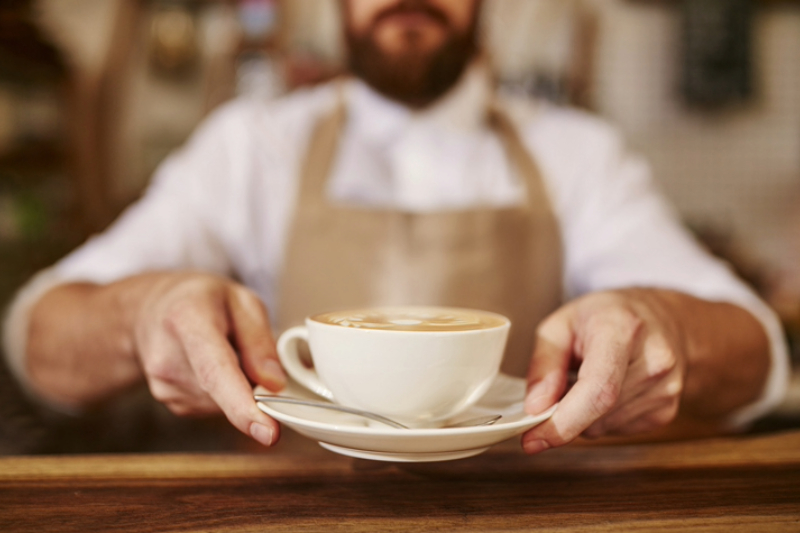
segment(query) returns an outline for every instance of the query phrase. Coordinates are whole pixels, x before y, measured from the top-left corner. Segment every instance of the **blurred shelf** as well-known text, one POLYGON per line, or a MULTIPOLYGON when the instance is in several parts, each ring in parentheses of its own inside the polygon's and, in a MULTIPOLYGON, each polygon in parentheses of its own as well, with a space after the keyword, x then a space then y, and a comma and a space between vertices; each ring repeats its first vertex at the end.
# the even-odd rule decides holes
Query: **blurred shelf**
POLYGON ((22 144, 17 146, 5 153, 0 154, 0 184, 10 179, 21 177, 27 180, 64 172, 64 163, 66 156, 64 148, 57 141, 37 141, 22 144))
POLYGON ((46 40, 32 20, 30 2, 19 0, 3 0, 3 5, 0 9, 0 80, 21 83, 57 82, 66 76, 67 70, 63 59, 57 49, 46 40))

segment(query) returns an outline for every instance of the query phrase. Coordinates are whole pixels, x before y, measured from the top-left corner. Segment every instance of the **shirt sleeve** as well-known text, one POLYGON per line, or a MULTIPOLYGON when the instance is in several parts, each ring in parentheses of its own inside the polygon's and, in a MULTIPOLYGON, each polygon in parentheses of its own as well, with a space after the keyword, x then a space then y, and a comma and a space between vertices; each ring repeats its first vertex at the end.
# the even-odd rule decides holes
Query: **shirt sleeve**
MULTIPOLYGON (((771 367, 762 395, 757 401, 733 414, 730 421, 733 426, 742 427, 776 407, 786 393, 790 376, 788 351, 778 317, 750 288, 737 278, 727 264, 711 256, 684 226, 675 212, 666 204, 652 179, 649 167, 642 159, 629 153, 619 135, 612 129, 591 119, 573 117, 563 120, 567 125, 562 132, 569 140, 549 152, 561 152, 560 163, 552 159, 544 166, 569 178, 554 184, 556 210, 562 223, 562 232, 565 245, 565 286, 568 294, 574 296, 590 292, 636 286, 665 288, 684 292, 707 300, 733 303, 749 311, 764 327, 771 345, 771 367), (586 122, 579 127, 570 127, 569 122, 586 122), (577 158, 576 150, 583 153, 577 158)), ((560 135, 553 134, 549 142, 556 143, 560 135)))
POLYGON ((4 352, 8 367, 24 389, 30 392, 24 361, 30 310, 46 292, 60 284, 78 281, 108 283, 139 273, 157 270, 191 269, 227 275, 232 269, 223 241, 216 229, 220 226, 214 218, 221 216, 215 206, 225 193, 226 177, 230 174, 225 117, 218 114, 211 117, 192 137, 185 147, 167 159, 158 170, 143 197, 131 206, 104 232, 91 238, 84 244, 53 266, 38 274, 19 291, 6 312, 3 328, 4 352))

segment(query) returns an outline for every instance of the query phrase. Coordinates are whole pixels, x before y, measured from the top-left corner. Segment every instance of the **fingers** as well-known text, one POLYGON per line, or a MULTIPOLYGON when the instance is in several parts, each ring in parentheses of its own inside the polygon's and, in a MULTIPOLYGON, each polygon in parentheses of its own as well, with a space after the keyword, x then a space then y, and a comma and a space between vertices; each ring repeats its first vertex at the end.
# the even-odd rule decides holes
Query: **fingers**
POLYGON ((188 360, 200 387, 222 410, 230 422, 242 432, 251 436, 268 447, 278 440, 279 432, 278 424, 258 409, 253 398, 251 386, 241 369, 236 355, 226 338, 224 328, 206 313, 192 305, 185 305, 167 322, 182 346, 185 353, 189 355, 188 360))
POLYGON ((679 358, 662 332, 652 330, 652 328, 647 328, 647 331, 643 331, 643 339, 641 348, 637 348, 638 355, 631 363, 628 370, 625 384, 618 400, 616 409, 638 399, 652 390, 658 383, 674 373, 678 366, 679 358))
POLYGON ((266 309, 258 297, 250 291, 241 286, 232 286, 228 293, 227 303, 236 345, 240 353, 242 367, 249 378, 259 384, 263 385, 273 391, 279 391, 285 387, 287 380, 286 375, 278 361, 275 345, 266 309))
POLYGON ((657 429, 670 423, 676 418, 679 406, 679 399, 657 398, 648 401, 636 402, 623 411, 615 414, 613 418, 599 420, 583 433, 590 438, 599 437, 605 435, 625 435, 657 429))
POLYGON ((656 430, 675 420, 678 406, 674 404, 668 404, 670 405, 660 406, 646 413, 639 418, 630 422, 615 432, 617 435, 631 435, 656 430))
POLYGON ((138 339, 141 366, 143 370, 152 396, 167 407, 175 414, 182 416, 193 416, 205 414, 219 413, 220 409, 207 394, 199 386, 194 378, 194 374, 182 346, 170 332, 160 329, 148 330, 147 335, 140 335, 138 339))
POLYGON ((568 308, 563 311, 558 312, 547 319, 538 327, 536 343, 531 365, 528 374, 528 390, 525 401, 525 411, 531 414, 538 414, 546 410, 556 403, 565 390, 567 382, 567 374, 572 353, 573 337, 571 323, 571 315, 568 308))
POLYGON ((638 430, 634 429, 647 426, 648 431, 669 423, 674 420, 677 415, 681 396, 683 379, 677 368, 674 372, 654 384, 640 395, 624 403, 620 402, 606 415, 592 424, 584 434, 589 437, 597 437, 607 434, 629 434, 638 430), (650 425, 639 423, 648 420, 650 425))
POLYGON ((576 336, 582 347, 582 362, 576 383, 561 401, 557 410, 549 420, 531 430, 523 436, 523 447, 527 453, 535 453, 570 442, 614 407, 619 397, 641 324, 636 315, 619 308, 612 308, 592 315, 576 328, 576 336))
POLYGON ((684 378, 680 355, 675 350, 662 331, 647 328, 643 333, 642 346, 629 366, 622 392, 614 408, 588 428, 584 435, 591 437, 596 437, 606 434, 628 434, 640 427, 655 429, 658 425, 651 426, 641 420, 649 420, 653 424, 666 425, 676 417, 683 389, 684 378))
POLYGON ((157 380, 151 380, 148 385, 153 397, 164 405, 174 414, 180 416, 202 416, 215 414, 220 412, 220 408, 209 395, 200 390, 192 390, 185 384, 176 385, 165 381, 157 380))
POLYGON ((165 405, 175 414, 181 416, 193 416, 217 413, 221 410, 209 395, 200 388, 193 376, 193 371, 181 347, 178 342, 172 341, 161 345, 157 354, 151 354, 145 362, 145 372, 151 394, 154 398, 165 405))

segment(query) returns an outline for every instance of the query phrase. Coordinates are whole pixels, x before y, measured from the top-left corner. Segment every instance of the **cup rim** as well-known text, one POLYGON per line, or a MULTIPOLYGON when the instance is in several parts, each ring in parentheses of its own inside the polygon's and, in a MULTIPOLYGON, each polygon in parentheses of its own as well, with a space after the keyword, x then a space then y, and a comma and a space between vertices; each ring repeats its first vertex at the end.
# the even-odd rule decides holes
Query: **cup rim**
POLYGON ((473 334, 511 327, 511 321, 508 317, 495 312, 471 308, 452 306, 418 305, 404 305, 388 306, 367 306, 337 311, 329 311, 317 313, 306 318, 306 322, 312 322, 318 326, 363 332, 371 332, 385 334, 462 334, 473 334), (326 322, 319 321, 318 317, 334 312, 356 312, 368 310, 373 311, 397 311, 410 309, 419 310, 419 309, 449 311, 470 312, 493 316, 502 320, 502 324, 476 329, 450 330, 437 330, 371 329, 350 328, 326 322))

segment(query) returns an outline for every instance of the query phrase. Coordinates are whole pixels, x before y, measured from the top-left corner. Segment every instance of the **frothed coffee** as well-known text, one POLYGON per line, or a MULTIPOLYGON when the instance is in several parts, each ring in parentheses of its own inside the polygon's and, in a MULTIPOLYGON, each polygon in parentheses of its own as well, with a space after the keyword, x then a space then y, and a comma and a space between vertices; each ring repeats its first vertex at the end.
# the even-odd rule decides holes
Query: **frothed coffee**
POLYGON ((374 412, 413 427, 434 427, 472 405, 485 393, 498 373, 510 324, 508 318, 485 311, 456 308, 428 307, 384 307, 331 312, 308 317, 305 325, 289 329, 278 339, 278 353, 284 368, 294 380, 320 396, 346 406, 374 412), (308 368, 300 359, 298 342, 308 341, 314 368, 308 368))
POLYGON ((465 309, 429 307, 431 308, 376 308, 325 313, 311 317, 311 320, 327 324, 353 328, 383 330, 406 331, 465 331, 487 329, 501 326, 506 323, 506 319, 501 316, 486 312, 465 309))

